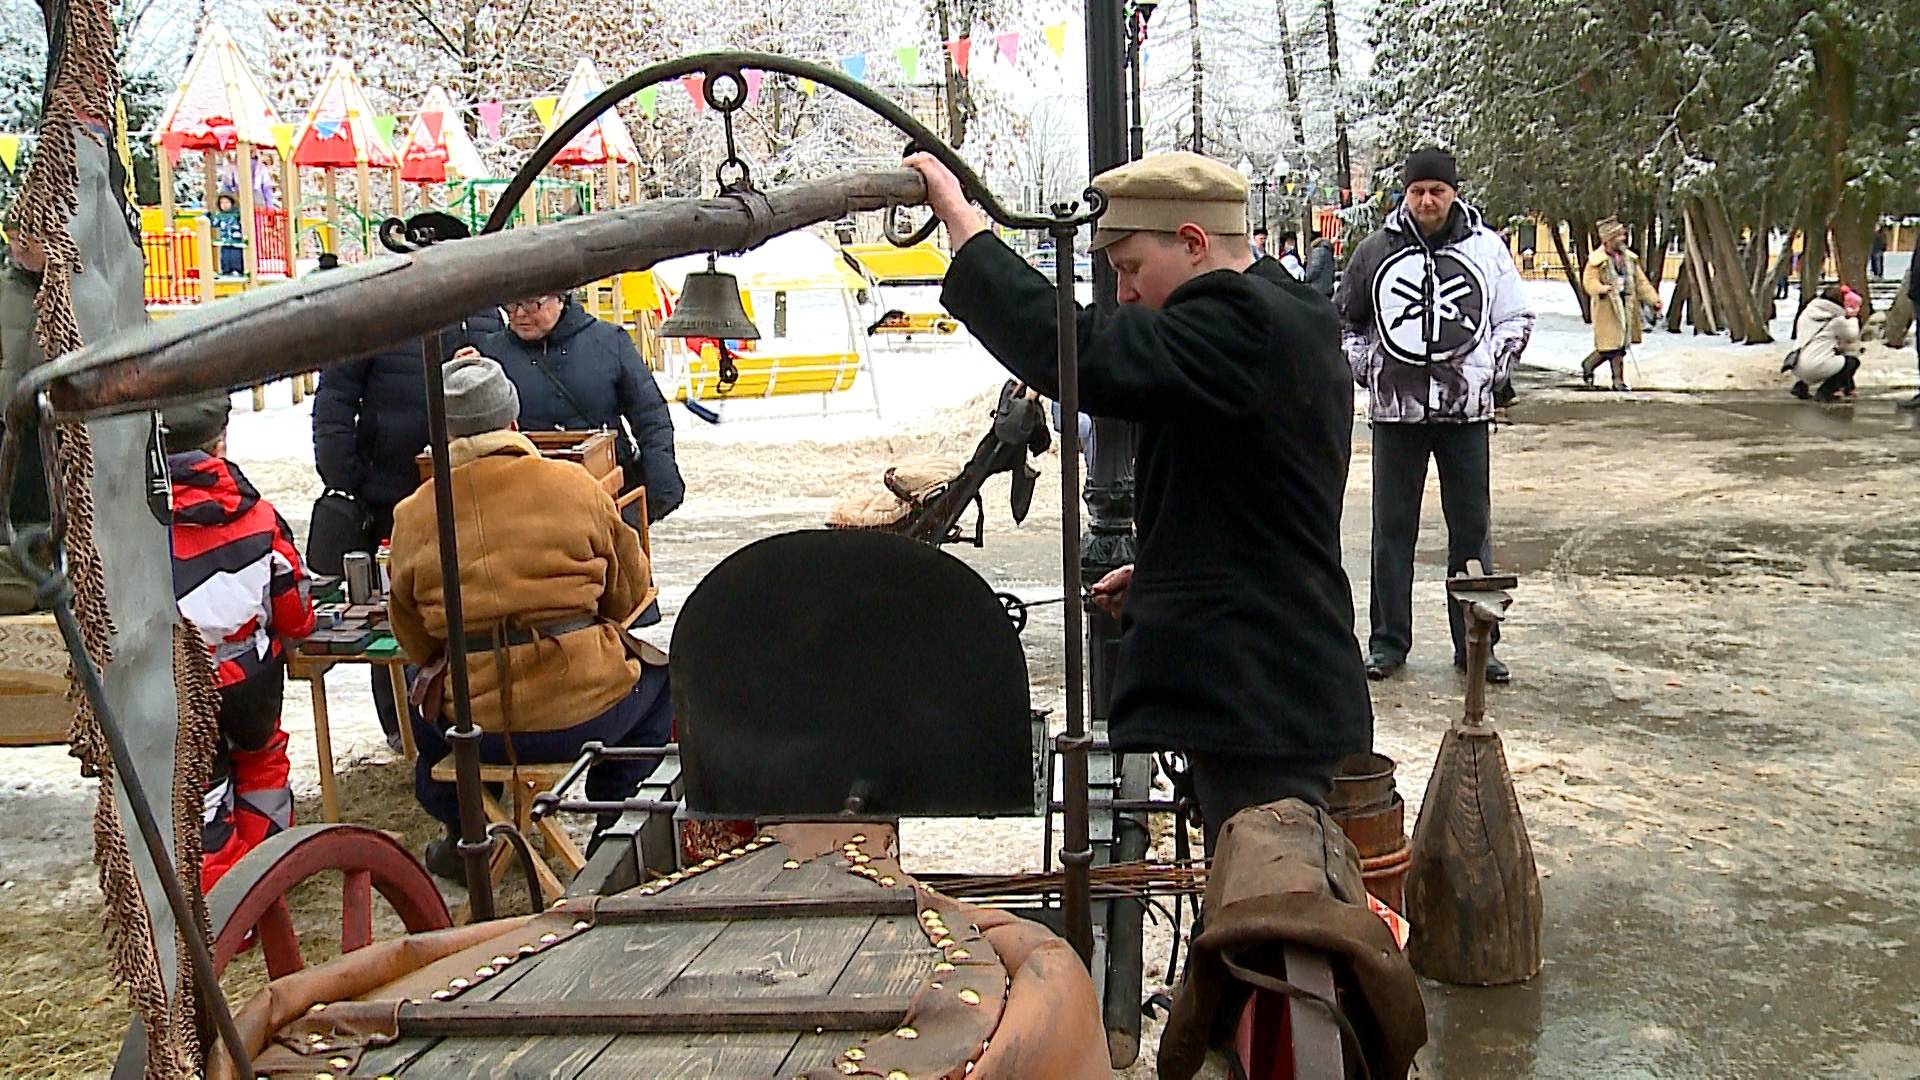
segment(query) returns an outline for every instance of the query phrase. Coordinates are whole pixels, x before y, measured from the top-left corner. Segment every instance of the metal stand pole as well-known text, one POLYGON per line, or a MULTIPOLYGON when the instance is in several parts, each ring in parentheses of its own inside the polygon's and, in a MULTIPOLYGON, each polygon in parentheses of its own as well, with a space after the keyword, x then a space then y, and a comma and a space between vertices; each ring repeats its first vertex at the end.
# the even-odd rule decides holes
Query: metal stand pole
MULTIPOLYGON (((1091 175, 1144 156, 1144 115, 1141 52, 1153 4, 1115 0, 1093 0, 1086 8, 1089 156, 1091 175)), ((1080 555, 1085 584, 1091 585, 1109 572, 1134 561, 1133 482, 1136 431, 1132 422, 1096 417, 1085 496, 1089 519, 1080 555)), ((1112 1067, 1125 1068, 1138 1058, 1142 1020, 1144 904, 1124 899, 1106 902, 1105 935, 1108 963, 1103 978, 1102 1009, 1112 1067)), ((1120 632, 1118 620, 1086 605, 1092 729, 1099 738, 1107 734, 1120 632)), ((1153 764, 1151 756, 1115 756, 1111 772, 1116 790, 1104 792, 1107 801, 1147 798, 1153 764)), ((1144 815, 1112 810, 1112 861, 1123 862, 1144 858, 1150 837, 1144 815)), ((1093 303, 1111 309, 1117 302, 1115 276, 1106 259, 1094 260, 1093 303)))
POLYGON ((476 921, 492 919, 495 913, 489 862, 492 845, 483 808, 479 755, 480 732, 472 723, 457 539, 455 525, 440 339, 437 334, 423 338, 422 351, 427 403, 443 599, 448 632, 447 662, 456 726, 446 734, 454 760, 460 816, 460 838, 457 848, 464 860, 471 910, 476 921))
MULTIPOLYGON (((1065 730, 1055 741, 1063 759, 1064 847, 1060 853, 1065 880, 1063 903, 1067 938, 1086 965, 1092 967, 1093 937, 1091 920, 1088 757, 1091 740, 1085 716, 1081 606, 1065 604, 1065 730)), ((1077 227, 1059 223, 1050 230, 1054 243, 1057 308, 1057 343, 1061 408, 1062 576, 1065 595, 1074 596, 1081 586, 1077 356, 1077 306, 1074 294, 1073 245, 1077 227)), ((1054 206, 1056 218, 1069 218, 1075 207, 1065 203, 1054 206)))

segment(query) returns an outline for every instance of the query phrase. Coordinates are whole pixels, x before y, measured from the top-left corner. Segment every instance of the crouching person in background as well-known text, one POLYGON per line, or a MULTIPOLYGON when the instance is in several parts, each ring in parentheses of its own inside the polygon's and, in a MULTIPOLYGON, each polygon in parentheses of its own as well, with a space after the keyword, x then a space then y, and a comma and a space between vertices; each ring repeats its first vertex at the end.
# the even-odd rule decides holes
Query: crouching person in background
POLYGON ((213 658, 220 699, 218 745, 203 806, 202 889, 207 892, 247 852, 293 823, 287 738, 280 722, 286 667, 286 644, 311 634, 315 622, 305 576, 289 525, 224 455, 229 401, 225 393, 163 412, 163 432, 172 487, 172 575, 179 612, 197 627, 213 658))
MULTIPOLYGON (((620 624, 639 608, 651 588, 650 567, 635 533, 596 480, 577 463, 545 459, 516 427, 520 401, 514 385, 492 359, 468 353, 445 366, 447 423, 464 627, 447 626, 433 490, 428 484, 400 502, 394 512, 389 610, 393 632, 412 663, 423 668, 415 681, 416 793, 424 809, 447 826, 447 835, 428 844, 425 863, 435 873, 458 881, 464 871, 455 847, 459 817, 455 785, 431 779, 431 769, 451 752, 443 733, 453 720, 452 697, 445 690, 446 648, 453 632, 462 634, 468 663, 472 721, 482 729, 481 759, 493 764, 571 762, 588 740, 612 746, 659 746, 670 734, 671 705, 664 656, 636 641, 620 624)), ((586 776, 587 795, 596 800, 626 799, 652 771, 657 759, 599 763, 586 776)))

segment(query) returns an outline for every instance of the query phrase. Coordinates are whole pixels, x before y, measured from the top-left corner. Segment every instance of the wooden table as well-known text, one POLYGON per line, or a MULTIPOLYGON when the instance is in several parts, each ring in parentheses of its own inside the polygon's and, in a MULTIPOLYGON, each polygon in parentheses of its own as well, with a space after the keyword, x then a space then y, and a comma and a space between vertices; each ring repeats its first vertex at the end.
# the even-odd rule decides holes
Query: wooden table
POLYGON ((384 667, 388 670, 393 689, 403 753, 407 760, 412 760, 416 753, 407 705, 408 691, 404 669, 408 661, 403 652, 377 656, 362 654, 314 654, 292 651, 288 660, 288 676, 308 682, 310 687, 322 801, 322 817, 328 823, 340 821, 335 769, 330 737, 328 705, 325 688, 325 676, 335 667, 342 664, 384 667))

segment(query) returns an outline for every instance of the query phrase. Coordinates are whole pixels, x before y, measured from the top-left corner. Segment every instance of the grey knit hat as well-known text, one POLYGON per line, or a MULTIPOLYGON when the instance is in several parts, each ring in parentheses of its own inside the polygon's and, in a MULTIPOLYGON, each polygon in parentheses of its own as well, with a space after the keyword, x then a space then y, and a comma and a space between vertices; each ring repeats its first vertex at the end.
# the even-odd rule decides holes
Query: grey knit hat
POLYGON ((520 403, 516 388, 495 360, 482 356, 470 356, 449 361, 443 368, 448 433, 450 437, 459 438, 508 428, 519 417, 520 403))

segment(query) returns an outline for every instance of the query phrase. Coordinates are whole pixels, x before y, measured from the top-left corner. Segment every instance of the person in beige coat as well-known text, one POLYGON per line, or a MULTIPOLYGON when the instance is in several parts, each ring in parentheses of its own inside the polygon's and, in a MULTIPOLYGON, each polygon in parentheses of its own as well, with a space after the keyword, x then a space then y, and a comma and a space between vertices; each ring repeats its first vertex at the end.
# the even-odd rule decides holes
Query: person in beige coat
POLYGON ((1658 313, 1663 306, 1659 295, 1640 268, 1638 256, 1627 247, 1628 229, 1611 216, 1596 225, 1601 244, 1589 257, 1582 276, 1582 286, 1591 300, 1595 352, 1588 356, 1582 367, 1583 382, 1592 387, 1595 373, 1602 363, 1610 365, 1611 389, 1625 392, 1624 364, 1627 348, 1643 340, 1638 308, 1644 303, 1658 313))
MULTIPOLYGON (((484 733, 479 746, 483 762, 571 762, 589 740, 612 746, 660 746, 669 736, 671 705, 666 668, 641 662, 641 647, 621 625, 650 592, 650 566, 637 536, 598 481, 576 463, 545 458, 515 427, 519 394, 498 363, 468 348, 445 366, 447 424, 472 719, 484 733)), ((435 873, 458 880, 462 867, 453 845, 459 814, 453 785, 432 780, 431 769, 451 751, 442 731, 453 720, 452 694, 439 692, 433 683, 454 630, 447 621, 433 487, 427 484, 394 507, 389 615, 394 635, 411 663, 423 668, 414 696, 422 711, 412 717, 417 743, 416 794, 426 811, 448 826, 448 838, 429 843, 425 862, 435 873)), ((588 798, 609 801, 630 797, 655 764, 647 759, 598 763, 586 776, 588 798)))

